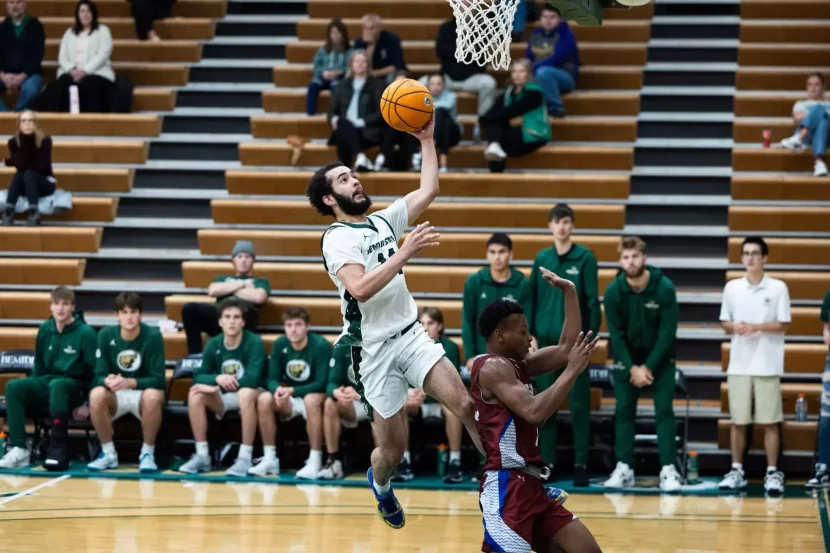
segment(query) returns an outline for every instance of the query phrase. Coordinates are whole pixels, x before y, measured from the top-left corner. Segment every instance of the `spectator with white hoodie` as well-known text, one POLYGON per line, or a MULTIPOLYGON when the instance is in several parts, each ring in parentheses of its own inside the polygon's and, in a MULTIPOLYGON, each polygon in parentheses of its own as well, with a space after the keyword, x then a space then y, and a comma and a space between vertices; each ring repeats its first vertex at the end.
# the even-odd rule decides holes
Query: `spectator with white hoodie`
POLYGON ((796 130, 794 135, 781 141, 781 146, 797 152, 807 146, 811 146, 814 157, 814 176, 828 176, 828 171, 825 159, 828 139, 830 135, 830 102, 825 95, 825 84, 823 75, 817 72, 809 75, 807 81, 807 99, 796 101, 793 108, 793 120, 796 126, 796 130))

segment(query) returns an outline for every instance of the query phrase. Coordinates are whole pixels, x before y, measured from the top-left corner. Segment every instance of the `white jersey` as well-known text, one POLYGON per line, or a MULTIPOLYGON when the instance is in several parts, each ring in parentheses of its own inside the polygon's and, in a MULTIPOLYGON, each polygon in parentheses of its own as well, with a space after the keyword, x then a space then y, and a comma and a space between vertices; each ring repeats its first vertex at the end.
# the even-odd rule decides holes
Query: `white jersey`
POLYGON ((404 199, 399 199, 385 209, 371 214, 364 223, 335 222, 322 236, 321 245, 325 266, 341 297, 341 309, 344 319, 344 326, 341 338, 362 346, 372 356, 388 338, 415 322, 417 318, 417 307, 407 287, 403 271, 399 272, 387 285, 368 301, 361 303, 352 297, 337 276, 337 272, 346 264, 361 264, 367 273, 381 265, 398 251, 397 243, 408 224, 408 210, 404 199))

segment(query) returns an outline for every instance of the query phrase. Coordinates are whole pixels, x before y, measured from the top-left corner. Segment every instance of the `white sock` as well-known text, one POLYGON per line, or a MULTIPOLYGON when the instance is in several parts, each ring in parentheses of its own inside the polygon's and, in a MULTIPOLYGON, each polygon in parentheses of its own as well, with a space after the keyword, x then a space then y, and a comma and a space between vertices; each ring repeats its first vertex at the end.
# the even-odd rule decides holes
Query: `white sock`
POLYGON ((144 443, 141 450, 141 455, 146 454, 150 454, 148 455, 154 456, 155 446, 144 443))
POLYGON ((102 449, 104 454, 110 456, 115 456, 116 454, 116 450, 113 442, 108 442, 110 443, 102 443, 102 449))
POLYGON ((772 465, 767 467, 767 473, 776 472, 777 470, 777 466, 772 465))
POLYGON ((311 449, 309 456, 309 462, 313 463, 319 466, 323 465, 322 464, 322 460, 323 456, 322 454, 322 450, 315 450, 311 449))
POLYGON ((404 452, 403 457, 403 461, 404 461, 409 464, 411 464, 410 451, 408 450, 404 452))
POLYGON ((737 469, 735 470, 743 471, 742 463, 732 463, 732 469, 737 469))
POLYGON ((456 461, 460 462, 461 458, 461 452, 459 451, 451 451, 449 455, 449 460, 452 464, 452 462, 456 461))
POLYGON ((269 461, 275 461, 277 456, 276 453, 276 446, 274 445, 272 446, 263 446, 264 454, 264 458, 269 461))
POLYGON ((196 442, 195 446, 196 450, 196 454, 203 457, 208 458, 210 457, 209 448, 207 442, 196 442))
POLYGON ((388 494, 391 489, 391 485, 389 481, 385 485, 381 485, 375 480, 373 480, 373 483, 375 490, 379 495, 384 496, 388 494))
POLYGON ((251 462, 252 458, 253 446, 249 445, 242 444, 239 449, 238 458, 251 462))

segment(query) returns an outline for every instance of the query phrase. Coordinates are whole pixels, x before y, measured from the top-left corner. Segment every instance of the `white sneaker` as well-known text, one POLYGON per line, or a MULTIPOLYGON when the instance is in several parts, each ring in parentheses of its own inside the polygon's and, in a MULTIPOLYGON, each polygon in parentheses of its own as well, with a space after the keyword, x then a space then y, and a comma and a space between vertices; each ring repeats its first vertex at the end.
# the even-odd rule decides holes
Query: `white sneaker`
POLYGON ((280 470, 279 459, 275 458, 270 460, 264 457, 256 464, 248 470, 248 475, 263 477, 270 475, 279 475, 280 470))
POLYGON ((618 462, 615 469, 608 479, 604 483, 603 485, 608 488, 625 488, 634 486, 635 480, 634 472, 626 463, 618 462))
POLYGON ((384 154, 379 154, 376 158, 373 165, 375 171, 388 171, 388 169, 384 167, 386 160, 384 154))
POLYGON ((660 487, 662 491, 671 493, 672 492, 676 492, 680 490, 682 486, 680 476, 674 465, 667 465, 662 467, 660 474, 660 487))
POLYGON ((28 467, 30 464, 30 457, 28 449, 17 447, 12 447, 0 460, 0 469, 8 469, 28 467))
POLYGON ((344 471, 340 460, 336 460, 330 463, 329 463, 320 470, 317 475, 317 479, 322 480, 329 480, 342 479, 344 476, 344 471))
POLYGON ((312 480, 316 479, 318 474, 322 468, 318 462, 314 462, 307 460, 304 467, 298 471, 295 475, 295 479, 305 479, 312 480))
POLYGON ((358 172, 363 171, 374 171, 374 166, 362 152, 356 156, 354 170, 358 172))
POLYGON ((440 166, 439 167, 439 173, 443 174, 448 172, 448 169, 446 165, 442 165, 440 166))
POLYGON ((485 158, 489 161, 502 161, 508 157, 500 144, 496 142, 493 142, 489 144, 484 153, 485 158))
POLYGON ((741 469, 732 468, 720 483, 718 487, 722 490, 734 490, 746 488, 747 484, 744 471, 741 469))
POLYGON ((146 473, 155 472, 159 469, 154 459, 154 455, 150 453, 145 453, 140 456, 139 463, 139 472, 146 473))
POLYGON ((774 494, 783 494, 785 487, 785 480, 784 473, 780 471, 776 471, 772 472, 768 472, 765 477, 764 482, 764 488, 767 493, 774 494))
POLYGON ((825 162, 819 159, 816 159, 814 165, 814 176, 819 177, 828 175, 828 170, 827 166, 825 162))
POLYGON ((105 471, 105 470, 118 468, 118 459, 117 455, 110 455, 102 451, 95 460, 94 460, 87 465, 87 469, 91 471, 105 471))
POLYGON ((225 471, 226 476, 239 477, 243 477, 247 476, 249 471, 252 467, 252 461, 250 460, 237 457, 232 466, 225 471))
POLYGON ((794 134, 793 136, 781 140, 780 145, 782 147, 788 149, 792 151, 799 151, 804 149, 804 144, 798 134, 794 134))
POLYGON ((826 464, 818 463, 815 467, 815 472, 813 476, 805 485, 808 488, 826 488, 830 487, 830 474, 828 474, 828 468, 826 464))
POLYGON ((189 460, 178 468, 178 471, 189 474, 196 474, 202 472, 208 472, 211 468, 211 461, 209 457, 198 455, 200 454, 194 454, 189 460))
POLYGON ((411 161, 412 169, 416 171, 420 171, 422 162, 422 152, 417 152, 412 155, 411 161))

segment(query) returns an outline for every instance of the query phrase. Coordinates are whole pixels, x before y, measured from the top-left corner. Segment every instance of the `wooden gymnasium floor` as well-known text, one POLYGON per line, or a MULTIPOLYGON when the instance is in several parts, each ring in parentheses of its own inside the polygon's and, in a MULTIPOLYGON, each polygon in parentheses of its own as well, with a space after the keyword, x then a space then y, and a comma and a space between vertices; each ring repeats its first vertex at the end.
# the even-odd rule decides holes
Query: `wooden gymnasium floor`
MULTIPOLYGON (((0 475, 0 552, 110 553, 171 552, 315 553, 320 552, 367 553, 415 552, 422 553, 474 552, 480 550, 482 529, 475 492, 401 490, 397 493, 408 514, 407 528, 397 532, 388 528, 375 516, 368 489, 264 484, 224 484, 67 478, 49 479, 0 475)), ((770 501, 761 498, 571 495, 568 505, 589 527, 606 553, 633 552, 730 552, 825 552, 817 501, 807 496, 770 501)))

